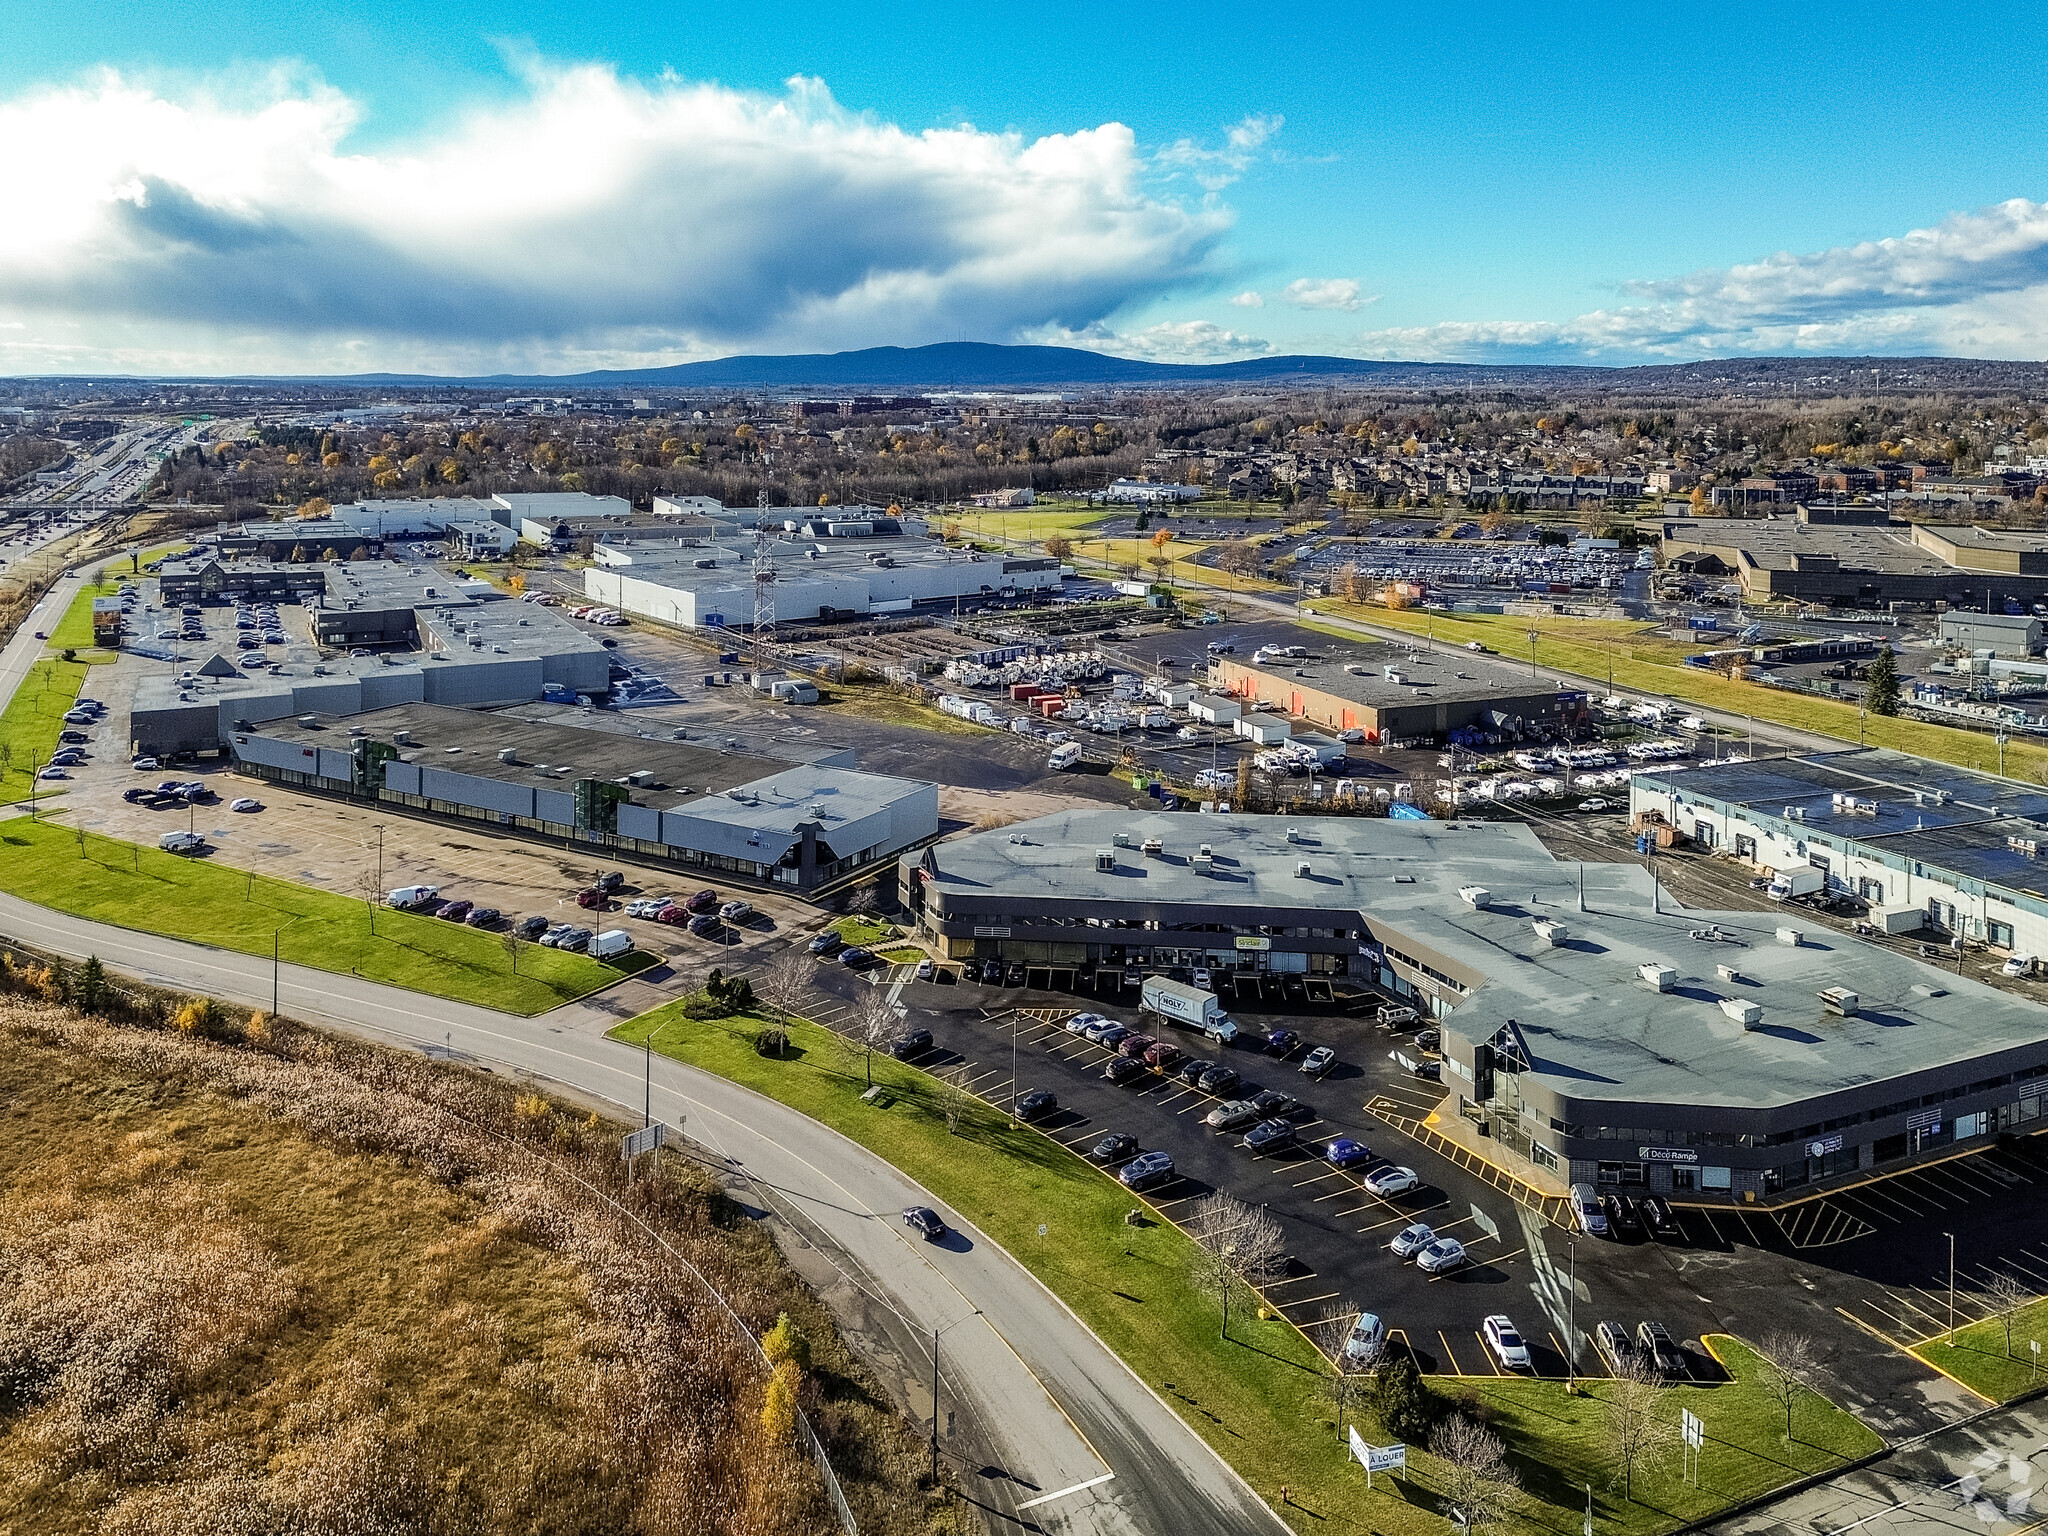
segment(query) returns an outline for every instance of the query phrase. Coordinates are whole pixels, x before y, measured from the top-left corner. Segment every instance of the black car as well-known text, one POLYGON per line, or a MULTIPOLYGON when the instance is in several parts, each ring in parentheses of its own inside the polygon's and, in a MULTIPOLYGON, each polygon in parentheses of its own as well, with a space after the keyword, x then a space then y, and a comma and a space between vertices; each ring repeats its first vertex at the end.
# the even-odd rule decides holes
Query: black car
POLYGON ((1616 1376, 1624 1374, 1636 1363, 1636 1348, 1625 1326, 1612 1321, 1601 1321, 1594 1330, 1593 1339, 1599 1352, 1616 1376))
POLYGON ((1218 1063, 1208 1060, 1196 1058, 1183 1062, 1178 1068, 1175 1074, 1179 1081, 1192 1086, 1198 1084, 1204 1075, 1216 1067, 1218 1063))
POLYGON ((497 922, 502 915, 498 909, 487 907, 474 907, 464 920, 466 925, 479 928, 489 926, 497 922))
POLYGON ((941 1218, 930 1207, 914 1206, 903 1210, 902 1219, 906 1226, 917 1232, 927 1241, 935 1241, 945 1236, 948 1230, 941 1218))
POLYGON ((1661 1376, 1687 1378, 1690 1372, 1686 1357, 1666 1328, 1660 1323, 1644 1320, 1637 1325, 1636 1342, 1644 1360, 1655 1367, 1661 1376))
POLYGON ((1228 1096, 1237 1089, 1241 1081, 1240 1075, 1234 1068, 1219 1064, 1202 1074, 1197 1086, 1204 1092, 1219 1096, 1228 1096))
POLYGON ((1002 963, 994 958, 984 962, 981 968, 980 979, 985 984, 998 984, 1002 981, 1003 973, 1002 963))
POLYGON ((1638 1206, 1644 1223, 1652 1235, 1661 1237, 1679 1235, 1679 1229, 1668 1204, 1659 1197, 1652 1195, 1643 1197, 1638 1206))
POLYGON ((1046 1118, 1058 1111, 1057 1097, 1051 1091, 1035 1090, 1021 1096, 1016 1102, 1015 1112, 1018 1119, 1027 1123, 1046 1118))
POLYGON ((1610 1193, 1601 1197, 1601 1208, 1607 1219, 1610 1231, 1616 1238, 1642 1237, 1642 1225, 1635 1211, 1633 1203, 1623 1196, 1610 1193))
POLYGON ((1266 1090, 1252 1096, 1251 1100, 1264 1118, 1291 1118, 1302 1106, 1298 1100, 1287 1094, 1273 1090, 1266 1090))
POLYGON ((816 936, 808 943, 808 953, 817 956, 829 956, 846 946, 845 941, 838 933, 826 932, 816 936))
POLYGON ((1119 1171, 1119 1180, 1127 1187, 1134 1190, 1143 1190, 1170 1181, 1174 1176, 1174 1165, 1170 1155, 1162 1151, 1143 1153, 1119 1171))
POLYGON ((1120 1056, 1112 1056, 1106 1063, 1101 1075, 1113 1084, 1120 1085, 1147 1074, 1142 1060, 1120 1056))
POLYGON ((1012 963, 1008 968, 1004 979, 1007 986, 1020 987, 1024 985, 1026 980, 1026 967, 1020 963, 1012 963))
POLYGON ((1090 1149, 1088 1156, 1093 1160, 1103 1163, 1128 1161, 1137 1154, 1138 1144, 1136 1138, 1122 1133, 1110 1133, 1102 1138, 1090 1149))
POLYGON ((518 924, 517 931, 529 939, 536 938, 552 925, 548 917, 535 914, 524 919, 518 924))
POLYGON ((60 732, 60 743, 69 744, 84 744, 90 739, 85 732, 67 729, 60 732))
POLYGON ((129 803, 137 803, 154 799, 156 791, 146 788, 132 788, 124 792, 122 798, 129 803))
POLYGON ((692 918, 687 926, 687 932, 701 936, 715 932, 721 927, 721 920, 714 913, 702 913, 692 918))
POLYGON ((1295 1128, 1291 1121, 1279 1118, 1268 1118, 1253 1126, 1241 1141, 1244 1148, 1256 1154, 1280 1150, 1293 1144, 1296 1136, 1295 1128))
POLYGON ((933 1037, 929 1030, 919 1029, 907 1032, 890 1042, 888 1049, 890 1055, 899 1060, 908 1060, 929 1050, 933 1044, 933 1037))
POLYGON ((1269 1054, 1284 1059, 1292 1053, 1300 1044, 1300 1037, 1297 1032, 1285 1029, 1276 1029, 1268 1035, 1265 1048, 1269 1054))

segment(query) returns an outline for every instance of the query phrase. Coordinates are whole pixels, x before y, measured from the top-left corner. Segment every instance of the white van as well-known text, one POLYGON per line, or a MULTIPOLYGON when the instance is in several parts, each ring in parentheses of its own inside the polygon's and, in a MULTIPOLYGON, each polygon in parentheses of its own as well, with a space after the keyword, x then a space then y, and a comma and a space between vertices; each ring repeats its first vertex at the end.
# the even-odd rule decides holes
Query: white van
POLYGON ((186 831, 176 831, 161 835, 158 846, 164 851, 179 854, 189 854, 197 851, 205 846, 205 837, 194 832, 186 831))
POLYGON ((387 893, 386 902, 389 907, 399 910, 413 910, 426 905, 439 895, 439 888, 431 885, 410 885, 391 890, 387 893))
POLYGON ((1570 1186, 1569 1200, 1574 1220, 1581 1231, 1590 1236, 1607 1236, 1608 1225, 1592 1185, 1584 1183, 1575 1183, 1570 1186))
POLYGON ((627 953, 635 947, 631 934, 624 930, 615 929, 601 932, 588 942, 587 952, 592 958, 607 959, 627 953))

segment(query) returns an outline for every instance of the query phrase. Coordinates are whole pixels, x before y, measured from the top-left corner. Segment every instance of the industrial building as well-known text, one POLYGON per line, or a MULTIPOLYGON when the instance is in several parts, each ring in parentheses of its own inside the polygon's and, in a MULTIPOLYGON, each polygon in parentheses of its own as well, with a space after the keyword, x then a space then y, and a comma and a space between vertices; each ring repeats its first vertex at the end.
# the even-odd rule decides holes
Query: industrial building
POLYGON ((1857 898, 1870 906, 1874 919, 1897 933, 1928 929, 1931 938, 1980 941, 1998 951, 2034 956, 2048 953, 2048 790, 1880 749, 1853 749, 1835 753, 1671 770, 1640 768, 1629 783, 1632 811, 1659 817, 1696 846, 1736 858, 1760 870, 1816 869, 1828 890, 1857 898))
POLYGON ((2048 599, 2048 534, 1967 526, 1924 524, 1854 525, 1803 514, 1749 519, 1656 519, 1637 524, 1640 531, 1659 539, 1661 564, 1680 573, 1738 582, 1746 600, 1910 611, 1932 609, 1938 604, 1998 613, 2009 601, 2028 606, 2048 599))
POLYGON ((365 546, 373 555, 386 543, 440 539, 454 545, 465 559, 503 556, 522 540, 543 547, 634 521, 631 505, 620 497, 599 497, 580 492, 503 493, 487 498, 380 498, 336 505, 320 518, 224 524, 200 540, 194 558, 231 560, 255 556, 273 561, 318 560, 327 549, 346 559, 365 546))
POLYGON ((815 762, 796 763, 703 745, 537 721, 523 715, 410 704, 353 715, 314 713, 233 732, 230 749, 239 770, 294 787, 480 823, 615 856, 810 890, 938 835, 937 786, 815 762))
POLYGON ((1939 625, 1939 642, 1972 653, 1987 649, 2000 657, 2020 659, 2041 655, 2043 647, 2043 628, 2041 620, 2030 616, 1953 610, 1942 614, 1939 625))
POLYGON ((1215 693, 1246 702, 1256 700, 1288 715, 1336 731, 1361 730, 1368 742, 1440 740, 1454 730, 1506 735, 1566 735, 1587 724, 1588 694, 1474 652, 1417 650, 1373 642, 1321 641, 1312 657, 1243 661, 1224 655, 1212 664, 1208 684, 1215 693))
POLYGON ((1560 863, 1523 824, 1202 815, 1070 811, 934 845, 898 860, 904 898, 924 938, 947 955, 1021 962, 1083 987, 1137 973, 1185 976, 1206 967, 1227 999, 1244 973, 1324 974, 1410 1001, 1440 1023, 1448 1112, 1475 1122, 1501 1161, 1574 1182, 1636 1186, 1693 1199, 1757 1200, 2038 1122, 2048 1085, 2048 1010, 1888 949, 1801 927, 1794 914, 1674 910, 1638 865, 1560 863))
MULTIPOLYGON (((313 645, 289 646, 283 658, 215 657, 205 665, 139 678, 130 716, 133 750, 154 755, 219 752, 234 732, 268 720, 311 712, 349 714, 410 702, 475 707, 528 702, 546 696, 604 695, 610 685, 609 655, 599 642, 550 609, 512 601, 485 584, 429 568, 373 562, 274 567, 292 578, 294 589, 279 596, 304 601, 313 645), (384 648, 366 657, 325 654, 318 647, 384 648)), ((235 561, 226 568, 239 573, 253 563, 235 561)))

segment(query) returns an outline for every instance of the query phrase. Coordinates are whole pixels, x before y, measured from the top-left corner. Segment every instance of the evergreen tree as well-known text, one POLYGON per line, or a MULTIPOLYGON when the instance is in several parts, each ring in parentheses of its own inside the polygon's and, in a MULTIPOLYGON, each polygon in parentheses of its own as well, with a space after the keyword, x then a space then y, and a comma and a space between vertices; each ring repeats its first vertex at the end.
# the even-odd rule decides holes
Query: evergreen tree
POLYGON ((1864 702, 1869 712, 1883 716, 1896 716, 1899 709, 1899 678, 1895 654, 1887 647, 1880 650, 1868 670, 1864 702))
POLYGON ((82 966, 77 979, 75 1001, 81 1011, 90 1014, 100 1014, 110 1001, 110 992, 103 966, 97 956, 93 954, 82 966))

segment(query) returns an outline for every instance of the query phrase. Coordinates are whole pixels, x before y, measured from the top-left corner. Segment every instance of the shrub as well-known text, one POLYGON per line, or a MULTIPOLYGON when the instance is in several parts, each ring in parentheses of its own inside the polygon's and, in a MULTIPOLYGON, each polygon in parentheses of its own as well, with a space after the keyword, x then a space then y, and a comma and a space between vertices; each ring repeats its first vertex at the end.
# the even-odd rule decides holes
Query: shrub
POLYGON ((513 1104, 514 1113, 521 1125, 527 1128, 537 1128, 542 1126, 552 1117, 552 1108, 543 1096, 529 1092, 518 1097, 513 1104))
POLYGON ((765 1393, 760 1419, 764 1433, 771 1442, 779 1443, 787 1440, 794 1432, 796 1401, 794 1386, 790 1378, 795 1373, 786 1361, 771 1378, 765 1393))
POLYGON ((785 1362, 792 1362, 799 1372, 809 1372, 811 1365, 810 1342, 785 1312, 781 1312, 774 1326, 762 1337, 762 1346, 770 1361, 779 1366, 785 1362))
POLYGON ((1373 1402, 1385 1429, 1400 1440, 1412 1444, 1424 1443, 1441 1407, 1435 1395, 1424 1381, 1412 1357, 1402 1354, 1391 1356, 1377 1371, 1373 1385, 1373 1402))
POLYGON ((231 1033, 229 1017, 218 1001, 208 997, 201 997, 188 1002, 178 1009, 171 1021, 173 1027, 181 1033, 217 1040, 230 1038, 231 1033))
POLYGON ((789 1035, 787 1029, 779 1025, 769 1025, 762 1028, 755 1034, 754 1045, 757 1054, 780 1058, 786 1054, 789 1046, 789 1035))

